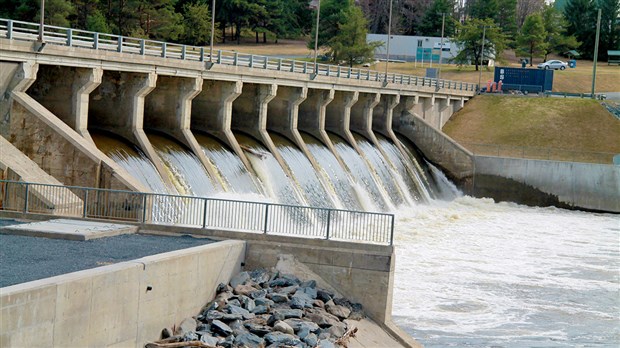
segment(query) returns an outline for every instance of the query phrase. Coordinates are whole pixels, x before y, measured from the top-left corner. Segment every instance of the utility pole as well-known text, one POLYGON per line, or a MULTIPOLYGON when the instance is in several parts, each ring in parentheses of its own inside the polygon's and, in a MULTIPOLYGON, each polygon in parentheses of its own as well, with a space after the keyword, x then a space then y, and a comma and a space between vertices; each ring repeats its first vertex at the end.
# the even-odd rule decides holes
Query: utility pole
POLYGON ((392 6, 393 0, 390 0, 389 11, 388 26, 387 47, 385 75, 384 85, 387 85, 388 81, 388 72, 389 58, 390 42, 391 32, 392 12, 392 6))
POLYGON ((320 16, 320 4, 321 6, 320 0, 318 0, 317 12, 316 17, 316 28, 315 33, 314 62, 314 73, 316 76, 318 71, 317 67, 318 49, 319 26, 320 16))
POLYGON ((596 70, 598 53, 599 39, 600 31, 601 13, 601 9, 598 10, 597 22, 597 26, 595 46, 594 52, 593 69, 592 87, 591 94, 592 99, 596 98, 595 97, 595 92, 596 74, 596 70))
POLYGON ((38 41, 43 42, 44 40, 44 14, 45 0, 41 0, 40 11, 40 23, 39 30, 38 41))
POLYGON ((211 29, 210 46, 210 50, 209 59, 210 63, 213 63, 213 52, 214 40, 215 20, 215 0, 212 0, 212 12, 211 29))
POLYGON ((445 21, 445 17, 446 13, 442 12, 442 21, 441 38, 440 45, 439 64, 437 79, 439 80, 441 75, 442 59, 443 48, 444 38, 445 21))
POLYGON ((481 86, 481 80, 482 68, 484 57, 484 52, 485 36, 486 26, 483 26, 482 46, 481 49, 481 59, 479 68, 479 72, 478 89, 480 94, 481 89, 480 84, 481 86))

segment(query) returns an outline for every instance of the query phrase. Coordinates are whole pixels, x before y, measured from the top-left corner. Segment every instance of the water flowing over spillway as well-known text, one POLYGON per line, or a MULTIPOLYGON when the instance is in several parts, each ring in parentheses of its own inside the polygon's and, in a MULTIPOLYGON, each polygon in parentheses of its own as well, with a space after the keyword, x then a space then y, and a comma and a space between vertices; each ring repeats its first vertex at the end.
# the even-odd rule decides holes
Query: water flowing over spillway
POLYGON ((147 133, 149 140, 162 160, 168 172, 170 178, 179 193, 184 195, 199 196, 206 196, 213 195, 216 191, 213 183, 206 170, 200 161, 191 151, 174 141, 164 136, 151 133, 147 133))
POLYGON ((337 202, 341 204, 338 208, 342 209, 359 210, 366 210, 360 201, 370 201, 367 192, 359 192, 366 195, 360 199, 357 196, 353 180, 350 175, 346 173, 332 152, 324 145, 311 135, 302 132, 301 135, 309 151, 329 178, 328 184, 332 185, 334 191, 338 197, 337 202))
POLYGON ((220 176, 219 180, 224 180, 230 191, 237 193, 246 193, 261 194, 262 190, 258 181, 253 179, 251 175, 238 156, 213 137, 195 131, 194 135, 206 156, 213 164, 218 171, 220 176))
POLYGON ((315 171, 309 160, 302 151, 297 148, 293 143, 281 136, 271 132, 270 136, 292 173, 296 182, 305 196, 309 204, 312 206, 333 208, 332 195, 327 192, 323 186, 319 178, 320 174, 315 171))
POLYGON ((97 147, 109 157, 126 170, 134 177, 147 187, 156 193, 176 193, 173 188, 168 188, 155 167, 145 154, 138 148, 129 144, 117 136, 114 136, 108 133, 92 131, 90 133, 97 147))

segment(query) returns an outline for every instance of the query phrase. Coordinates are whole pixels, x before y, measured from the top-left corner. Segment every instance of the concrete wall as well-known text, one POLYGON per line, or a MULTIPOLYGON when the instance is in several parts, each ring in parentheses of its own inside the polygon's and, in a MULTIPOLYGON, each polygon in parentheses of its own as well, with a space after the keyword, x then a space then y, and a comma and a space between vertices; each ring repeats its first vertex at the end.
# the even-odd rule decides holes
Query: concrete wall
POLYGON ((552 161, 475 156, 474 195, 481 197, 490 197, 500 200, 506 200, 524 204, 544 206, 549 205, 564 207, 620 213, 620 166, 598 164, 552 161))
POLYGON ((217 284, 228 282, 232 276, 240 271, 245 252, 245 243, 240 241, 225 241, 213 244, 147 257, 140 259, 2 288, 0 299, 1 314, 0 329, 0 347, 7 347, 143 347, 145 343, 158 338, 162 329, 177 324, 186 317, 196 315, 204 304, 214 297, 217 284))

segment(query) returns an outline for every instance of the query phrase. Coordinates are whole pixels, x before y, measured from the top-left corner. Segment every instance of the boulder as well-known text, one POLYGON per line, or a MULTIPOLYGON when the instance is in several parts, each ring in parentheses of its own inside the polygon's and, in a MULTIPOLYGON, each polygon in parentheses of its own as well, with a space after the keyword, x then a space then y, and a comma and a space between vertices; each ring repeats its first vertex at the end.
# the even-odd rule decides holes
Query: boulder
POLYGON ((247 272, 242 272, 238 274, 234 276, 233 276, 229 283, 232 288, 236 288, 237 286, 245 284, 249 279, 250 281, 250 274, 247 272))
POLYGON ((191 318, 185 318, 176 328, 174 331, 174 335, 177 336, 183 336, 185 333, 190 332, 195 332, 196 330, 197 323, 195 319, 191 318))
POLYGON ((250 322, 246 322, 244 325, 250 332, 257 335, 262 337, 263 336, 268 333, 272 331, 272 328, 269 326, 250 322))
POLYGON ((264 347, 265 341, 264 339, 252 333, 245 333, 235 337, 234 342, 235 346, 239 347, 250 348, 260 348, 264 347))
POLYGON ((268 295, 268 297, 273 301, 277 303, 279 303, 288 302, 289 300, 288 296, 285 294, 276 293, 273 293, 268 295))
POLYGON ((303 342, 307 344, 308 346, 312 347, 316 347, 318 343, 318 337, 313 333, 309 333, 304 339, 303 337, 303 342))
POLYGON ((332 299, 334 295, 330 292, 326 290, 320 289, 318 289, 317 292, 317 298, 326 303, 332 299))
POLYGON ((218 338, 212 336, 207 334, 205 334, 200 337, 200 341, 205 344, 211 346, 215 347, 218 343, 218 338))
POLYGON ((240 284, 242 285, 237 285, 234 289, 234 294, 239 295, 249 296, 252 293, 258 290, 254 287, 250 285, 244 284, 240 284))
POLYGON ((275 312, 273 313, 277 313, 283 316, 283 319, 294 318, 302 318, 303 314, 303 311, 298 309, 277 309, 273 311, 275 312))
POLYGON ((326 312, 320 310, 316 309, 308 309, 306 313, 305 318, 315 323, 322 328, 331 326, 336 324, 340 322, 338 318, 335 316, 326 312))
POLYGON ((294 334, 294 331, 292 327, 285 322, 283 321, 276 321, 273 327, 274 329, 274 331, 278 331, 284 333, 292 335, 294 334))
POLYGON ((351 310, 346 307, 339 305, 332 305, 326 307, 327 312, 337 317, 341 320, 347 319, 349 316, 351 312, 351 310))
POLYGON ((239 314, 246 320, 251 319, 255 317, 255 314, 251 313, 247 310, 241 307, 233 305, 228 305, 226 308, 229 314, 239 314))
POLYGON ((280 332, 275 331, 268 334, 264 337, 265 341, 269 344, 286 345, 293 346, 301 343, 301 341, 294 336, 289 334, 287 334, 280 332))
POLYGON ((320 340, 317 346, 315 347, 320 348, 336 348, 336 345, 332 342, 328 340, 320 340))
POLYGON ((212 324, 211 322, 211 327, 214 333, 223 335, 224 336, 228 336, 232 334, 233 330, 226 324, 219 320, 213 320, 212 324))
POLYGON ((258 305, 260 306, 255 306, 251 312, 251 313, 258 314, 265 314, 269 313, 271 307, 263 305, 258 305))

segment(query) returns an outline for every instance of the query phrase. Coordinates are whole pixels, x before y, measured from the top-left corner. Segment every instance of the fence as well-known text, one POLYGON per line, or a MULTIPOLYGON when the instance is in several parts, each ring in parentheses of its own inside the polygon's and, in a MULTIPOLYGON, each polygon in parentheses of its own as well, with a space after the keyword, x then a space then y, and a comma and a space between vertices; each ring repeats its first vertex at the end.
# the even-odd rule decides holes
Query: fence
POLYGON ((617 154, 611 153, 581 151, 577 151, 554 148, 547 148, 488 144, 484 144, 462 143, 467 149, 478 155, 519 158, 548 160, 561 161, 580 162, 610 164, 613 163, 613 157, 617 154))
POLYGON ((50 214, 71 217, 94 218, 157 224, 188 226, 201 228, 281 235, 389 245, 393 244, 394 214, 389 214, 276 204, 271 203, 230 200, 103 189, 32 183, 4 180, 0 180, 0 210, 30 213, 50 214))
MULTIPOLYGON (((219 64, 271 70, 286 71, 295 73, 373 81, 390 82, 396 84, 434 87, 455 90, 474 91, 478 89, 476 84, 455 81, 432 79, 422 77, 392 73, 387 74, 372 70, 337 66, 326 64, 315 64, 303 61, 273 57, 254 55, 228 51, 217 50, 211 58, 208 49, 200 47, 108 34, 54 26, 44 25, 43 41, 50 44, 99 50, 112 51, 149 56, 155 56, 164 58, 203 62, 208 61, 219 64)), ((37 41, 39 37, 39 24, 5 19, 0 18, 0 37, 17 40, 37 41)))

